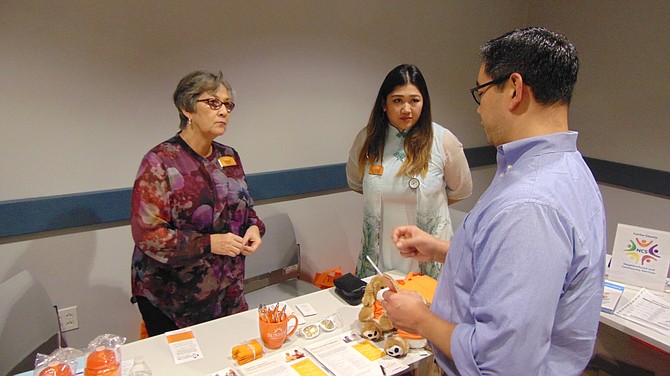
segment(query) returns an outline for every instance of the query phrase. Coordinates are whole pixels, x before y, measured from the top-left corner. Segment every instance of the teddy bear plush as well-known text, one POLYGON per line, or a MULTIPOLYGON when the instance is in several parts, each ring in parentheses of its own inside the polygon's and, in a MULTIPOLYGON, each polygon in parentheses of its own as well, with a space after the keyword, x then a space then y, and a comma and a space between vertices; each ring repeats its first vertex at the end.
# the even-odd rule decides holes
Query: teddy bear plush
POLYGON ((387 355, 398 358, 406 355, 410 351, 410 346, 408 342, 401 336, 396 334, 391 336, 387 338, 384 344, 384 349, 387 355))
MULTIPOLYGON (((373 341, 379 341, 385 338, 385 333, 393 332, 395 328, 385 312, 381 311, 379 305, 375 308, 378 292, 384 288, 390 285, 397 291, 397 284, 390 276, 386 275, 382 276, 376 274, 367 285, 363 296, 361 302, 363 306, 359 312, 358 318, 362 325, 360 332, 363 337, 373 341)), ((392 334, 385 340, 384 349, 387 354, 394 357, 401 357, 407 354, 409 350, 409 343, 403 338, 396 334, 392 334)))
POLYGON ((393 325, 390 320, 383 311, 380 316, 375 317, 375 303, 377 300, 377 293, 387 285, 382 276, 375 275, 367 285, 363 296, 361 302, 363 306, 359 312, 358 318, 362 323, 374 322, 380 330, 376 338, 367 338, 377 340, 381 337, 382 332, 387 332, 394 329, 393 325))
MULTIPOLYGON (((411 348, 424 348, 426 344, 426 340, 407 332, 397 331, 388 317, 379 304, 376 303, 379 297, 379 292, 386 287, 393 290, 397 291, 399 287, 395 279, 386 274, 383 275, 375 275, 367 285, 363 296, 361 302, 363 306, 359 312, 358 318, 362 325, 360 332, 363 337, 375 341, 379 341, 387 337, 384 346, 385 352, 390 356, 398 358, 405 356, 411 348)), ((422 295, 423 299, 427 306, 430 307, 430 302, 422 295)), ((435 290, 431 283, 435 280, 430 279, 429 289, 435 290)), ((409 275, 407 279, 418 278, 414 275, 409 275)))

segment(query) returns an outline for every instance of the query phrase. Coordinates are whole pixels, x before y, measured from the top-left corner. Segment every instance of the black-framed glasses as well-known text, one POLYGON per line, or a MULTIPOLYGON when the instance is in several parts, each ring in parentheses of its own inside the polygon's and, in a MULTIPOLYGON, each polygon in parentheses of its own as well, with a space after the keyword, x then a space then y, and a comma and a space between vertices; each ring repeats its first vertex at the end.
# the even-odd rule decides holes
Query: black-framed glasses
POLYGON ((206 99, 198 100, 195 102, 204 102, 213 110, 219 110, 224 105, 228 113, 232 112, 235 107, 235 103, 231 101, 222 101, 216 98, 210 98, 206 99))
POLYGON ((507 76, 506 76, 498 78, 477 86, 469 90, 473 98, 478 105, 480 105, 480 101, 482 96, 486 91, 480 91, 480 89, 490 86, 490 85, 499 84, 507 80, 511 75, 507 76))

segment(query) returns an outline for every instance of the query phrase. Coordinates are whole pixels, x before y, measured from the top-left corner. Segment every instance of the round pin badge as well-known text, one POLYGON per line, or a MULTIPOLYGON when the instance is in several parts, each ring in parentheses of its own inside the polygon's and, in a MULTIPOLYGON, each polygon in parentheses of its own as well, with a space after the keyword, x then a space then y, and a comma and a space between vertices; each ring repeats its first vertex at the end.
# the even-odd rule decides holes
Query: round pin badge
POLYGON ((420 181, 416 178, 411 178, 408 183, 408 184, 411 189, 415 189, 419 187, 420 185, 420 181))

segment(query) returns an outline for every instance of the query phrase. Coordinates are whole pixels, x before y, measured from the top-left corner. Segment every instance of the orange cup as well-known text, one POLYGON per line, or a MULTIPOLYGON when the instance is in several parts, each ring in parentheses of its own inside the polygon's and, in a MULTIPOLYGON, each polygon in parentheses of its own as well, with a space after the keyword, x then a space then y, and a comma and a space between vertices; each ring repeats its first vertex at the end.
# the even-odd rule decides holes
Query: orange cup
POLYGON ((259 326, 260 336, 265 346, 269 349, 277 349, 281 347, 286 340, 294 334, 298 326, 298 318, 294 315, 288 315, 283 321, 276 323, 269 323, 259 318, 259 326), (292 330, 288 333, 288 322, 292 319, 296 322, 292 330))

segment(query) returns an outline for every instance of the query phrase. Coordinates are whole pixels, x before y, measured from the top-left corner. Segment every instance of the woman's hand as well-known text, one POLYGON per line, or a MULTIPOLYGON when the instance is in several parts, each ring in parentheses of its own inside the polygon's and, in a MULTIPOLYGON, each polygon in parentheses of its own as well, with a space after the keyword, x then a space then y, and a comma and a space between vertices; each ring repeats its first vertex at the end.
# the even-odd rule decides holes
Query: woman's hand
POLYGON ((212 253, 227 256, 234 257, 238 255, 242 252, 244 248, 245 242, 243 238, 232 233, 226 233, 224 234, 214 234, 210 235, 211 251, 212 253))
POLYGON ((260 231, 258 227, 254 225, 248 228, 243 239, 243 246, 241 250, 241 254, 245 256, 249 256, 250 255, 258 250, 262 243, 261 237, 260 235, 260 231))

